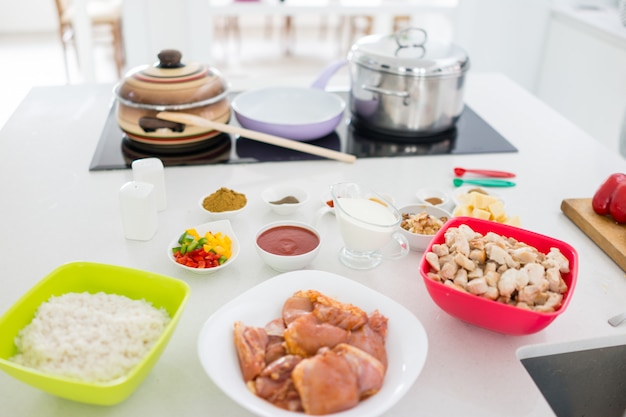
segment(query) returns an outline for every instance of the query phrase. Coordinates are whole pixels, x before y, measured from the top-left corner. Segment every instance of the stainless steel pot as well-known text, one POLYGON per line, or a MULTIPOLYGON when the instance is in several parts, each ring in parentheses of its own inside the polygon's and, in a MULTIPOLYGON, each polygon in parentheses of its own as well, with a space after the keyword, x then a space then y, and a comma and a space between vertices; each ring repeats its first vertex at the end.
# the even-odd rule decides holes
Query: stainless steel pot
POLYGON ((429 40, 425 31, 421 29, 408 28, 391 35, 371 35, 358 40, 352 47, 348 55, 351 77, 350 110, 357 123, 371 129, 395 135, 408 136, 419 136, 428 135, 446 130, 453 126, 462 113, 464 104, 463 99, 465 74, 469 68, 469 58, 463 49, 456 45, 435 40, 429 40))

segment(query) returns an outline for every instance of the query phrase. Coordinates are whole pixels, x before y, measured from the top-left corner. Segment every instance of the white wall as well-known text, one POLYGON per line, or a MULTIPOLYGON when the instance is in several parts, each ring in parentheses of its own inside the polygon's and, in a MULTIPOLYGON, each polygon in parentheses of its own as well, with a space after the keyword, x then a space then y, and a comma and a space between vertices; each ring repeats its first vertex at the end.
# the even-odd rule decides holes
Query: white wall
POLYGON ((622 28, 622 37, 613 36, 560 13, 551 20, 545 52, 541 67, 541 75, 536 92, 540 98, 612 150, 618 151, 622 125, 626 126, 626 28, 622 28))
POLYGON ((54 0, 22 0, 18 1, 0 0, 0 34, 39 32, 49 32, 57 30, 57 23, 56 10, 54 0))
POLYGON ((467 51, 472 64, 471 71, 478 72, 498 72, 503 73, 530 91, 534 91, 538 76, 538 72, 549 15, 550 0, 460 0, 457 15, 455 42, 464 47, 467 51))

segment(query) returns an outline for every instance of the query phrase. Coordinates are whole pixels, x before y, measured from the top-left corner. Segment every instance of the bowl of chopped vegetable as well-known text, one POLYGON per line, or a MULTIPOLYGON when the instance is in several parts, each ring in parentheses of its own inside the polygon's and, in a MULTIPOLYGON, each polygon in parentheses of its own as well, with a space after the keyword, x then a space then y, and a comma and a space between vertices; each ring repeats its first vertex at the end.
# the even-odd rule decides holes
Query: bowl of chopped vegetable
POLYGON ((424 251, 438 231, 452 216, 449 212, 440 207, 429 204, 414 204, 402 207, 399 210, 402 215, 401 232, 408 240, 410 249, 416 251, 424 251))
POLYGON ((168 258, 175 264, 181 268, 199 274, 209 274, 227 267, 235 261, 239 253, 240 246, 229 220, 219 220, 206 223, 185 229, 168 247, 168 258))

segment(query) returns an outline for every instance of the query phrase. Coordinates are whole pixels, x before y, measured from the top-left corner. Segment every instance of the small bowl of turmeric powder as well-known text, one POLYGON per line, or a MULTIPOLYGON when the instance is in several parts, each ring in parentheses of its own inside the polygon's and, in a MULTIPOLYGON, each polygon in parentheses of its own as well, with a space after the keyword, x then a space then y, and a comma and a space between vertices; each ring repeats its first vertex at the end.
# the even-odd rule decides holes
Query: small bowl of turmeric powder
POLYGON ((215 220, 230 219, 244 211, 248 203, 246 195, 225 187, 221 187, 210 195, 205 196, 200 199, 199 204, 200 208, 211 216, 211 218, 215 220))

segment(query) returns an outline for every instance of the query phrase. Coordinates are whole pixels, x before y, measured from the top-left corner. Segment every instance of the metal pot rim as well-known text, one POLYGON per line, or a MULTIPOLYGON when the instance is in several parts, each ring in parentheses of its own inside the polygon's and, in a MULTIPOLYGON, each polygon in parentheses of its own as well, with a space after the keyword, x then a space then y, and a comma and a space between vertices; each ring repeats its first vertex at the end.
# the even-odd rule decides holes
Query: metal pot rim
POLYGON ((431 77, 456 76, 463 74, 469 69, 469 58, 462 48, 452 43, 429 40, 425 30, 417 28, 408 28, 389 35, 370 35, 360 39, 352 46, 348 56, 348 60, 367 68, 377 71, 400 75, 418 77, 431 77), (408 33, 419 38, 411 39, 408 33))

